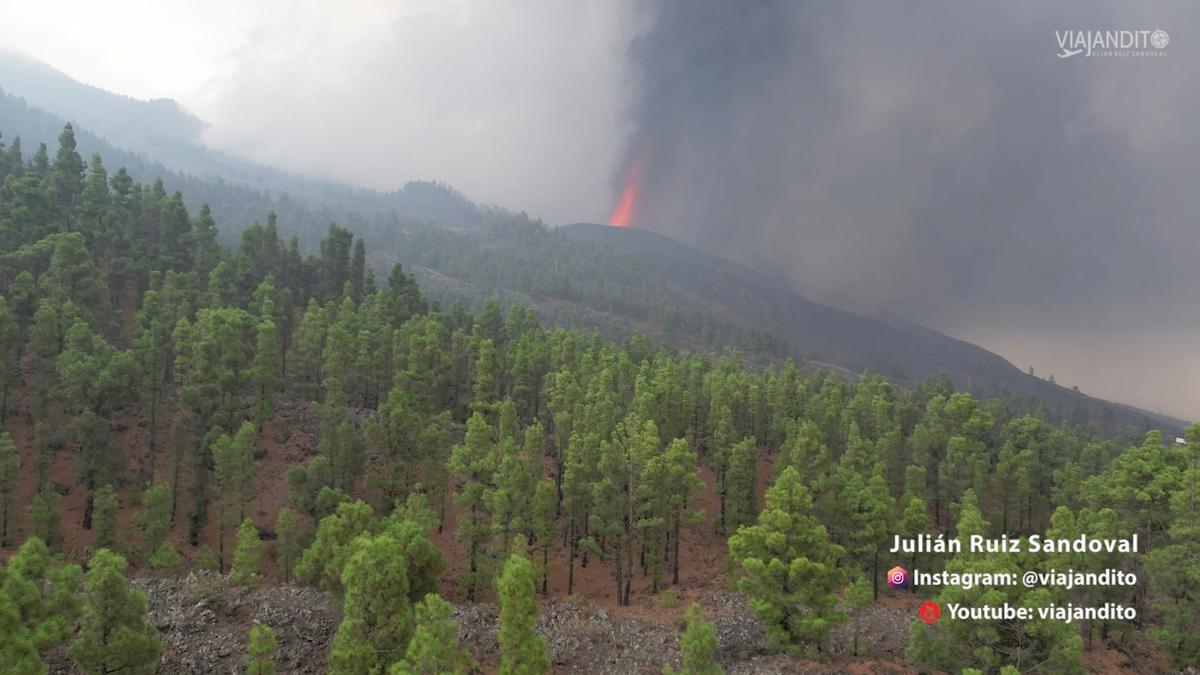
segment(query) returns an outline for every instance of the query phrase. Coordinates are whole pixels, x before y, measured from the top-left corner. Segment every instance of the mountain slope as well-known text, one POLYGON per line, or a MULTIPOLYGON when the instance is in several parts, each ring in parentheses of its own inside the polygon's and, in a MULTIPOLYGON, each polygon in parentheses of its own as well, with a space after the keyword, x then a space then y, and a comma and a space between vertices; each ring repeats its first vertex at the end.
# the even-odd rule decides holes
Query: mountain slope
POLYGON ((204 123, 170 98, 141 101, 78 82, 42 62, 21 53, 0 50, 0 81, 6 89, 18 92, 32 104, 60 117, 77 121, 118 144, 140 151, 160 148, 169 142, 198 142, 204 123))
POLYGON ((546 323, 600 332, 607 338, 619 338, 639 331, 682 348, 712 353, 734 346, 751 359, 779 360, 786 357, 852 374, 871 369, 906 384, 945 372, 957 386, 982 396, 1000 396, 1024 410, 1044 409, 1051 418, 1137 436, 1154 426, 1168 433, 1183 427, 1179 420, 1087 396, 1025 374, 997 354, 929 329, 903 322, 888 322, 830 308, 803 299, 772 278, 738 264, 647 231, 581 223, 550 230, 518 217, 498 218, 484 230, 453 232, 431 226, 399 229, 376 241, 371 258, 382 268, 399 261, 416 274, 430 295, 444 304, 457 300, 478 311, 490 296, 503 302, 531 304, 546 323))
POLYGON ((581 223, 564 227, 562 232, 573 239, 600 244, 650 261, 677 291, 723 308, 738 318, 788 338, 796 348, 816 359, 832 362, 855 371, 871 369, 908 382, 945 371, 965 386, 992 379, 998 370, 1014 368, 1005 359, 978 347, 913 324, 890 323, 823 306, 797 296, 772 279, 740 265, 649 231, 581 223))
POLYGON ((436 182, 412 181, 393 191, 382 192, 294 174, 244 160, 204 146, 200 136, 205 124, 173 101, 166 99, 143 101, 84 84, 31 57, 0 49, 0 128, 8 138, 21 136, 28 153, 44 142, 52 148, 65 122, 87 131, 77 134, 83 157, 98 151, 112 168, 126 165, 134 179, 149 181, 161 176, 169 191, 182 190, 190 208, 209 201, 217 217, 240 227, 253 218, 262 219, 267 211, 292 211, 292 221, 302 217, 316 234, 332 221, 347 222, 355 216, 375 218, 398 217, 433 221, 450 226, 478 226, 482 220, 479 207, 448 186, 436 182), (214 190, 231 184, 242 193, 235 204, 253 202, 261 206, 251 217, 210 196, 214 190))
POLYGON ((789 342, 795 350, 813 360, 833 363, 856 372, 870 369, 906 383, 946 372, 957 387, 983 394, 1002 393, 1015 398, 1040 398, 1069 415, 1111 419, 1118 425, 1134 428, 1156 424, 1178 429, 1183 425, 1178 420, 1087 396, 1023 373, 1004 358, 978 346, 914 324, 869 318, 814 303, 795 294, 771 277, 649 231, 582 223, 561 228, 563 235, 638 257, 654 267, 661 279, 682 300, 692 299, 706 304, 708 308, 765 330, 789 342))
POLYGON ((792 357, 857 373, 869 369, 907 383, 946 372, 957 386, 982 395, 1001 395, 1033 410, 1044 401, 1055 418, 1135 432, 1154 425, 1169 431, 1183 426, 1177 420, 1082 395, 1025 374, 994 353, 916 325, 872 319, 809 302, 766 275, 651 232, 584 224, 549 230, 523 216, 481 208, 445 185, 416 182, 388 194, 296 176, 209 150, 196 142, 201 123, 171 103, 138 101, 81 84, 39 62, 0 52, 0 128, 6 141, 21 135, 27 157, 40 141, 53 147, 66 120, 17 98, 19 93, 78 119, 97 123, 122 142, 120 148, 82 124, 75 127, 82 154, 102 153, 110 171, 125 165, 135 179, 148 181, 161 176, 168 191, 182 190, 191 209, 208 202, 221 225, 225 240, 232 241, 246 225, 274 211, 285 234, 297 234, 303 247, 313 250, 331 221, 351 227, 367 240, 370 260, 380 273, 399 261, 413 268, 433 296, 447 302, 459 299, 478 309, 490 296, 534 305, 547 323, 599 331, 612 338, 640 331, 685 348, 714 352, 733 345, 752 358, 775 360, 792 357))

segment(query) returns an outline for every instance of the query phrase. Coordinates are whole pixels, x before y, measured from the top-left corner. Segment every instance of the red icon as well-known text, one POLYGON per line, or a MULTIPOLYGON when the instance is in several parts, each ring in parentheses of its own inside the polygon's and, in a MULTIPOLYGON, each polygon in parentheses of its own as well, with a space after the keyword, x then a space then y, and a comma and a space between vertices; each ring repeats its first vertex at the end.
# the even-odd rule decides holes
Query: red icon
POLYGON ((932 601, 928 601, 919 606, 918 615, 921 620, 928 624, 932 624, 938 622, 940 618, 940 606, 932 601))

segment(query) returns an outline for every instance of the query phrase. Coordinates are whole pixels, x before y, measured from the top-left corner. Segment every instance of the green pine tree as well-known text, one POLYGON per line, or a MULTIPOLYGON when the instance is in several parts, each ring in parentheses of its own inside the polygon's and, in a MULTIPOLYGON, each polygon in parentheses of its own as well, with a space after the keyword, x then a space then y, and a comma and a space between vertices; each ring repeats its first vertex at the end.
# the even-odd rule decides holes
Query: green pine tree
POLYGON ((500 394, 500 372, 499 359, 495 345, 492 340, 484 339, 479 343, 478 354, 475 363, 472 409, 477 413, 481 413, 494 423, 494 412, 499 404, 500 394))
POLYGON ((248 586, 254 586, 258 584, 261 565, 261 541, 258 529, 248 516, 242 522, 237 529, 237 545, 234 555, 233 564, 230 571, 230 579, 236 583, 248 586))
POLYGON ((148 561, 150 568, 161 571, 172 571, 177 570, 182 560, 182 558, 178 551, 171 542, 164 540, 160 544, 156 550, 149 556, 148 561))
POLYGON ((146 491, 142 500, 143 510, 135 516, 135 521, 142 529, 142 553, 147 560, 157 552, 165 540, 171 526, 171 504, 172 500, 170 485, 162 480, 153 483, 146 491))
POLYGON ((811 515, 812 501, 795 468, 787 467, 766 494, 766 507, 760 514, 756 525, 742 528, 729 539, 730 553, 740 569, 738 587, 750 596, 750 605, 762 624, 772 647, 778 651, 794 651, 805 644, 822 651, 829 632, 844 617, 837 609, 835 590, 844 577, 836 562, 843 552, 840 546, 830 543, 825 528, 811 515))
POLYGON ((298 580, 328 592, 341 593, 343 589, 342 582, 343 571, 354 549, 350 544, 361 535, 373 535, 379 525, 373 510, 367 503, 358 500, 344 502, 338 505, 334 513, 320 520, 312 544, 303 552, 295 566, 294 573, 298 580))
POLYGON ((504 675, 527 675, 549 672, 549 662, 544 639, 535 632, 538 616, 538 608, 534 595, 535 591, 532 566, 524 556, 512 553, 505 564, 503 573, 497 582, 497 592, 500 604, 500 619, 499 640, 501 655, 499 674, 504 675))
POLYGON ((23 634, 36 650, 44 650, 63 642, 73 633, 80 609, 79 591, 83 573, 78 565, 60 563, 52 554, 44 542, 36 537, 30 537, 8 561, 6 567, 0 567, 0 598, 6 597, 17 612, 18 632, 23 634))
POLYGON ((556 535, 558 531, 558 524, 556 516, 556 507, 557 497, 554 481, 548 478, 544 478, 535 485, 532 501, 532 530, 541 556, 537 571, 540 578, 540 587, 544 597, 548 591, 548 581, 551 570, 551 562, 550 557, 556 542, 556 535))
POLYGON ((106 549, 101 549, 92 556, 84 583, 85 595, 78 637, 70 646, 68 653, 79 668, 86 674, 131 673, 152 673, 157 670, 161 648, 156 628, 147 619, 147 600, 145 594, 130 588, 124 576, 126 562, 121 556, 106 549))
POLYGON ((225 570, 225 533, 228 525, 241 522, 246 518, 245 509, 251 495, 251 479, 255 470, 253 448, 256 431, 253 424, 245 421, 234 436, 222 435, 212 446, 215 479, 218 485, 220 517, 219 543, 218 550, 221 569, 225 570))
POLYGON ((404 550, 408 565, 409 592, 410 600, 415 603, 421 601, 428 593, 437 593, 440 577, 446 565, 443 554, 427 535, 437 517, 429 510, 424 495, 413 494, 403 506, 399 505, 381 524, 381 533, 396 540, 404 550))
POLYGON ((15 602, 4 591, 0 589, 0 663, 4 664, 5 670, 16 675, 44 675, 47 671, 47 667, 41 659, 28 630, 21 622, 21 618, 15 602))
POLYGON ((117 518, 119 507, 118 498, 116 492, 111 485, 105 485, 96 492, 94 523, 95 539, 94 548, 99 549, 108 549, 115 550, 117 546, 117 518))
POLYGON ((17 375, 17 360, 20 354, 21 336, 22 332, 16 319, 14 310, 4 296, 0 294, 0 424, 7 420, 8 406, 8 397, 17 375))
POLYGON ((0 432, 0 546, 7 547, 9 543, 11 525, 15 514, 15 505, 19 480, 20 458, 15 445, 8 432, 0 432))
POLYGON ((449 470, 463 481, 455 501, 467 511, 459 518, 458 535, 468 552, 468 567, 464 576, 468 600, 474 600, 476 593, 487 577, 484 554, 491 539, 491 528, 486 495, 496 468, 496 455, 493 444, 493 430, 481 413, 475 412, 468 421, 464 444, 455 447, 451 455, 449 465, 449 470))
POLYGON ((1155 549, 1150 553, 1148 565, 1153 574, 1154 587, 1166 598, 1171 599, 1158 605, 1163 614, 1163 624, 1151 630, 1151 636, 1165 651, 1173 666, 1183 669, 1200 662, 1200 424, 1193 424, 1186 429, 1188 467, 1182 489, 1176 492, 1171 501, 1172 518, 1168 543, 1155 549))
POLYGON ((50 490, 43 490, 33 497, 27 510, 26 515, 31 527, 33 536, 42 539, 50 549, 57 549, 62 541, 62 535, 60 513, 60 499, 57 493, 50 490))
POLYGON ((439 674, 456 675, 468 672, 471 666, 470 653, 460 644, 457 625, 452 618, 453 606, 434 593, 430 593, 414 606, 415 622, 413 634, 405 651, 405 657, 390 668, 389 675, 412 675, 439 674))
POLYGON ((862 631, 862 625, 861 616, 863 612, 874 604, 874 592, 873 585, 866 575, 859 575, 852 583, 847 586, 844 592, 844 603, 853 616, 853 635, 852 656, 860 656, 859 642, 862 631))
POLYGON ((269 626, 256 622, 251 628, 249 633, 247 675, 272 675, 276 672, 275 661, 275 654, 278 648, 278 643, 274 632, 269 626))
POLYGON ((191 561, 191 568, 197 571, 219 571, 220 566, 220 562, 216 553, 207 545, 202 545, 196 551, 191 561))
POLYGON ((682 654, 682 667, 678 670, 664 667, 664 675, 722 675, 725 670, 713 660, 719 646, 718 639, 712 624, 703 619, 699 604, 693 603, 689 608, 685 616, 685 628, 680 638, 680 643, 682 654))
MULTIPOLYGON (((907 652, 909 660, 925 668, 953 671, 971 667, 992 671, 1008 664, 1040 664, 1050 673, 1082 673, 1082 640, 1076 626, 1054 619, 1035 619, 1030 621, 1005 624, 1005 630, 999 630, 993 621, 942 621, 931 625, 915 619, 910 628, 910 640, 907 652)), ((976 586, 968 590, 957 586, 944 586, 937 596, 937 602, 944 607, 952 603, 967 606, 999 606, 1007 603, 1013 606, 1047 607, 1055 600, 1049 588, 1028 589, 1018 586, 976 586)), ((1033 554, 979 553, 963 550, 946 563, 945 570, 952 573, 1001 573, 1019 575, 1021 571, 1036 568, 1037 561, 1033 554)), ((974 490, 966 490, 960 501, 957 537, 964 541, 974 535, 985 535, 986 528, 974 490)))
POLYGON ((277 536, 276 555, 276 560, 286 583, 291 581, 294 566, 302 550, 300 526, 295 512, 286 506, 281 508, 277 515, 275 528, 277 536))
MULTIPOLYGON (((259 323, 256 330, 256 346, 250 379, 256 392, 255 425, 260 430, 274 416, 276 400, 280 383, 277 352, 278 334, 275 323, 268 317, 264 317, 259 323)), ((274 304, 268 299, 266 303, 268 312, 272 310, 274 304)))
POLYGON ((329 661, 329 672, 334 675, 384 672, 403 652, 413 631, 413 611, 409 596, 410 587, 407 572, 407 560, 402 545, 390 536, 384 535, 373 538, 360 538, 352 544, 354 551, 341 576, 345 590, 342 621, 333 640, 329 661))
POLYGON ((757 509, 755 489, 757 484, 756 463, 757 450, 754 438, 748 437, 733 445, 729 452, 726 486, 726 522, 728 527, 733 530, 742 525, 752 524, 757 514, 757 509))

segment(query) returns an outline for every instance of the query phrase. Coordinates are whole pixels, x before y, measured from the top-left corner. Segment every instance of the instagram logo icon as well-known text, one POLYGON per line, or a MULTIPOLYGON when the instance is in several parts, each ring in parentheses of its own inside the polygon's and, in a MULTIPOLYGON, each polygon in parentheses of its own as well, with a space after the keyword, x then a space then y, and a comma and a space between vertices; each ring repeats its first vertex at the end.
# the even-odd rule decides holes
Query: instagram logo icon
POLYGON ((896 566, 887 571, 887 577, 888 585, 892 588, 903 588, 907 585, 908 577, 908 571, 899 566, 896 566))

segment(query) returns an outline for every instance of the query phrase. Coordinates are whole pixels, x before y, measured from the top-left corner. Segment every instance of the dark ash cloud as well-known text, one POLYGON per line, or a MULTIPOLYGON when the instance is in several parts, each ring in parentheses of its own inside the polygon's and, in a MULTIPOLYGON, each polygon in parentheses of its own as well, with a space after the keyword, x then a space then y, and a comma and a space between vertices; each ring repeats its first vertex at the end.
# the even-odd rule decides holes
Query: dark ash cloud
POLYGON ((704 2, 658 2, 629 52, 637 76, 626 162, 641 161, 643 179, 634 223, 781 272, 811 299, 871 313, 898 316, 948 330, 1043 371, 1089 392, 1185 416, 1200 417, 1200 371, 1196 370, 1200 321, 1195 292, 1200 286, 1200 230, 1194 222, 1200 210, 1200 113, 1200 18, 1194 5, 1077 2, 1020 6, 889 3, 704 2), (1055 29, 1161 28, 1173 38, 1163 56, 1058 59, 1055 29), (1101 363, 1072 357, 1073 352, 1093 354, 1101 363))

